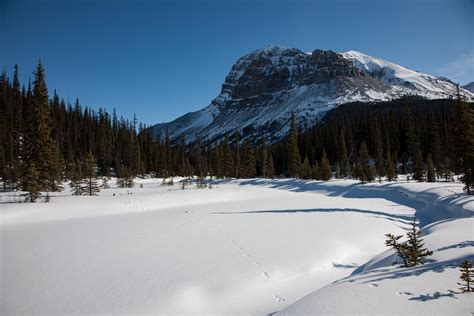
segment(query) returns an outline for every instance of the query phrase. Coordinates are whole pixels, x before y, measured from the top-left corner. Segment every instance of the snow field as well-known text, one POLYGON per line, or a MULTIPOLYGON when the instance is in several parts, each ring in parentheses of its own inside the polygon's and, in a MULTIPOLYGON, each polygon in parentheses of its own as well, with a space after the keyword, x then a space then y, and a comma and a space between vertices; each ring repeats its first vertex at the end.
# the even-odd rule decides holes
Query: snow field
POLYGON ((1 193, 0 251, 1 255, 0 314, 105 313, 205 314, 241 314, 264 315, 280 311, 289 314, 324 312, 385 312, 389 301, 394 299, 399 307, 395 312, 420 311, 418 304, 431 307, 430 311, 462 313, 474 307, 465 297, 448 291, 457 289, 458 271, 453 265, 459 258, 472 256, 472 214, 474 201, 461 195, 460 185, 440 183, 432 184, 376 184, 360 185, 352 181, 308 182, 285 179, 272 181, 259 179, 219 182, 212 190, 161 186, 161 179, 141 179, 133 189, 105 189, 96 197, 72 197, 67 191, 52 195, 51 203, 8 203, 7 193, 1 193), (434 263, 412 270, 391 267, 393 253, 384 246, 384 233, 403 234, 416 210, 426 224, 426 245, 435 251, 434 263), (429 206, 434 206, 436 215, 426 215, 429 206), (414 300, 422 294, 436 299, 414 300), (420 284, 426 277, 430 285, 420 284), (428 222, 434 217, 439 222, 428 222))

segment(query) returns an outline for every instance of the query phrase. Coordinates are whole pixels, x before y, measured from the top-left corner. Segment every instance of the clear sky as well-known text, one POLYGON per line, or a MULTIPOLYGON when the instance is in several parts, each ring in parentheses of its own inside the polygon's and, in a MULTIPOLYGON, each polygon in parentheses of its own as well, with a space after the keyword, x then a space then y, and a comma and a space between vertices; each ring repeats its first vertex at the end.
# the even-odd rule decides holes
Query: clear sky
POLYGON ((313 1, 291 0, 228 0, 127 1, 121 0, 0 0, 0 60, 2 69, 11 75, 14 63, 19 63, 22 83, 26 84, 39 57, 46 67, 47 82, 50 92, 55 88, 62 97, 73 101, 77 96, 84 106, 113 108, 130 119, 135 111, 140 120, 148 124, 169 121, 187 112, 197 110, 207 105, 219 94, 222 82, 233 64, 239 57, 255 49, 271 44, 298 48, 304 51, 311 51, 317 48, 341 52, 352 49, 383 58, 413 69, 436 75, 444 76, 462 84, 474 81, 474 22, 474 0, 352 0, 313 1))

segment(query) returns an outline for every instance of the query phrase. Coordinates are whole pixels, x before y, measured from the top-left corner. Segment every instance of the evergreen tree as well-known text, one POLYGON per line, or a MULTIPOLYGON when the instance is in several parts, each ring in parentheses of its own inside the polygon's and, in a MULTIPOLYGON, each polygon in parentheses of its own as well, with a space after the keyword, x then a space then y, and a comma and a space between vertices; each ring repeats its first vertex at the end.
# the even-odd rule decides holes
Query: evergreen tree
POLYGON ((41 196, 40 192, 41 188, 39 184, 39 175, 36 169, 35 163, 34 162, 30 162, 27 168, 27 170, 24 179, 24 185, 23 183, 24 190, 28 192, 26 195, 28 201, 33 203, 34 202, 41 196))
POLYGON ((260 176, 265 177, 263 178, 267 177, 268 167, 268 151, 266 141, 264 137, 262 135, 260 142, 260 149, 259 160, 260 172, 260 176))
POLYGON ((256 160, 255 155, 252 144, 248 139, 244 144, 243 151, 243 158, 242 156, 243 162, 243 177, 246 178, 254 178, 256 175, 256 160))
POLYGON ((473 266, 470 262, 469 260, 465 259, 460 266, 461 277, 460 278, 462 282, 457 284, 461 286, 460 289, 463 293, 468 292, 474 292, 474 287, 473 289, 472 284, 474 276, 473 266))
POLYGON ((401 244, 399 241, 403 236, 404 235, 399 235, 387 234, 385 235, 387 239, 385 241, 386 246, 393 248, 396 252, 400 259, 401 259, 404 266, 408 268, 409 264, 407 256, 407 249, 405 244, 401 244))
POLYGON ((375 168, 379 182, 381 182, 382 178, 385 174, 385 169, 383 155, 383 145, 381 135, 380 127, 378 123, 376 123, 375 126, 375 138, 374 140, 376 152, 375 150, 375 168))
POLYGON ((301 176, 303 179, 311 179, 312 175, 312 168, 309 162, 308 156, 305 156, 303 163, 302 169, 301 176))
POLYGON ((424 249, 424 244, 421 238, 422 234, 421 230, 417 226, 416 218, 414 216, 411 229, 407 234, 408 239, 407 243, 406 248, 407 257, 409 266, 415 266, 423 264, 426 257, 431 256, 433 252, 425 248, 424 249))
POLYGON ((70 176, 70 184, 69 184, 71 189, 72 195, 77 196, 82 195, 84 192, 82 184, 83 177, 82 176, 82 169, 79 162, 76 161, 73 165, 72 168, 72 172, 70 176))
POLYGON ((413 164, 413 179, 419 182, 425 181, 424 180, 424 169, 425 171, 422 154, 420 149, 419 146, 418 146, 415 152, 415 154, 413 164))
POLYGON ((349 172, 348 160, 347 149, 345 139, 345 132, 343 127, 340 132, 339 140, 338 145, 337 160, 338 158, 339 173, 340 177, 347 177, 349 172))
POLYGON ((372 182, 374 179, 374 174, 372 166, 370 164, 370 158, 367 147, 365 142, 363 142, 360 147, 359 153, 358 170, 358 174, 360 171, 359 179, 363 182, 361 183, 372 182))
POLYGON ((49 191, 53 189, 53 183, 57 178, 58 160, 55 144, 52 137, 52 124, 50 114, 47 86, 45 80, 45 74, 43 66, 40 61, 34 73, 35 77, 33 91, 33 108, 31 114, 33 120, 29 124, 33 124, 34 130, 30 136, 29 134, 32 153, 27 159, 32 160, 37 168, 40 180, 39 184, 44 191, 49 191))
POLYGON ((271 179, 274 179, 275 175, 275 168, 274 163, 273 156, 271 152, 270 151, 267 157, 267 172, 266 176, 271 179))
POLYGON ((84 178, 83 182, 84 186, 84 193, 87 195, 93 196, 100 192, 100 188, 99 188, 97 171, 98 169, 95 158, 90 151, 86 155, 84 162, 83 174, 84 178))
POLYGON ((436 174, 433 161, 432 159, 432 155, 430 154, 428 154, 426 162, 427 176, 427 182, 435 182, 436 180, 436 174))
POLYGON ((241 158, 240 150, 240 146, 239 133, 237 129, 235 132, 235 149, 234 168, 235 168, 234 173, 234 177, 237 178, 237 179, 242 177, 241 158))
POLYGON ((325 149, 323 149, 323 155, 322 153, 321 163, 319 169, 319 178, 324 181, 327 181, 331 179, 332 172, 331 171, 331 166, 326 153, 325 149))
POLYGON ((468 195, 474 193, 474 111, 469 106, 469 105, 460 94, 459 84, 457 93, 458 95, 456 104, 454 108, 454 112, 455 154, 456 154, 455 163, 457 169, 462 175, 460 179, 465 185, 464 189, 468 195))
POLYGON ((397 179, 397 175, 393 161, 389 152, 385 161, 386 161, 385 172, 387 180, 388 181, 394 181, 397 179))
POLYGON ((301 159, 298 146, 297 129, 297 125, 296 116, 294 112, 292 112, 291 119, 290 131, 289 140, 288 156, 289 166, 289 176, 291 177, 298 178, 299 176, 301 165, 301 159))
POLYGON ((312 178, 314 179, 321 180, 320 171, 320 167, 318 162, 317 160, 313 166, 312 171, 312 178))

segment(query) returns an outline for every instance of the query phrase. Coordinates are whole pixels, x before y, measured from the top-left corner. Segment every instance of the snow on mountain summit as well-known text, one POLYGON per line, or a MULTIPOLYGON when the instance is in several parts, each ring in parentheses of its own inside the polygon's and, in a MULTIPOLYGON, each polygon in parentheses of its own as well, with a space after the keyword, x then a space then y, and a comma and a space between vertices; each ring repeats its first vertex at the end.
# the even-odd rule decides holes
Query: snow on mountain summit
MULTIPOLYGON (((310 127, 330 110, 344 103, 359 102, 387 101, 407 96, 419 96, 430 99, 442 99, 456 97, 456 85, 448 79, 441 78, 415 71, 385 60, 355 51, 349 51, 342 53, 317 49, 310 53, 305 53, 298 49, 271 45, 251 52, 237 60, 224 80, 220 94, 204 109, 184 115, 171 122, 159 124, 151 127, 155 136, 162 136, 168 133, 173 141, 184 134, 187 141, 193 141, 198 135, 205 141, 211 141, 221 138, 227 132, 239 131, 244 139, 249 138, 254 140, 263 136, 271 142, 281 139, 288 131, 289 120, 292 111, 296 114, 300 125, 310 127)), ((461 93, 469 99, 474 99, 474 94, 462 88, 461 93)))

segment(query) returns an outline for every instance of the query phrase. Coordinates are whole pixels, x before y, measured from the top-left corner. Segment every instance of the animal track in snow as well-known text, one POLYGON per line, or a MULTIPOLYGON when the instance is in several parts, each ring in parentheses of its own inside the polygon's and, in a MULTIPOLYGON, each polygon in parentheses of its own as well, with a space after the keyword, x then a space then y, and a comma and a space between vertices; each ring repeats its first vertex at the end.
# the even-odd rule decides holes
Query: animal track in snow
POLYGON ((378 284, 372 283, 373 284, 369 284, 370 287, 378 287, 378 284))
POLYGON ((270 280, 270 276, 267 272, 263 271, 264 272, 261 272, 262 277, 263 277, 268 280, 269 278, 270 280))
POLYGON ((277 302, 282 303, 280 302, 284 302, 287 301, 283 298, 275 294, 274 296, 273 294, 273 297, 277 302))

